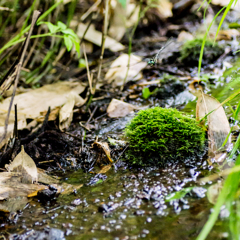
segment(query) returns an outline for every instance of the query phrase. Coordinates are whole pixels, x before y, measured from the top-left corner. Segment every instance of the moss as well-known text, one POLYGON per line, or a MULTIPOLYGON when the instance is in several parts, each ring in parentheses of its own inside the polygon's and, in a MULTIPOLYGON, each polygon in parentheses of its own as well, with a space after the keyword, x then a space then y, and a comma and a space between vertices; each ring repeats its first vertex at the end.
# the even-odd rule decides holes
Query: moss
MULTIPOLYGON (((184 63, 189 65, 190 66, 196 66, 198 65, 199 57, 203 40, 202 38, 199 38, 185 42, 180 52, 180 60, 184 63)), ((214 42, 210 40, 206 40, 204 48, 204 52, 203 56, 202 65, 205 65, 213 63, 224 51, 223 48, 218 45, 218 43, 214 43, 214 42)))
POLYGON ((131 163, 143 166, 163 165, 165 163, 170 160, 183 159, 187 157, 195 155, 196 151, 200 153, 203 149, 205 140, 205 131, 198 125, 196 120, 188 116, 183 115, 182 113, 175 109, 166 109, 158 107, 148 109, 139 111, 138 113, 125 128, 125 135, 129 142, 129 146, 126 154, 128 159, 131 163))

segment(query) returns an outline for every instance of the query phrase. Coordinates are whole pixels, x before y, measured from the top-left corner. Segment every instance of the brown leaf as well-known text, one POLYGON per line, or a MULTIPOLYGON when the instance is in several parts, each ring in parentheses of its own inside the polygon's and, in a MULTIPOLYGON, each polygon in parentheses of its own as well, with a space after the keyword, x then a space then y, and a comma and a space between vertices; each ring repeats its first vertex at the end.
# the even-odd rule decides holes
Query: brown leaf
POLYGON ((234 38, 239 37, 240 33, 237 29, 227 29, 225 30, 221 30, 219 31, 216 39, 217 41, 224 40, 232 40, 234 38))
MULTIPOLYGON (((223 108, 217 99, 202 92, 198 99, 196 109, 196 116, 197 120, 200 120, 205 117, 206 114, 211 113, 207 116, 208 128, 209 152, 210 154, 212 153, 216 154, 217 150, 221 147, 224 142, 230 131, 230 128, 229 123, 227 117, 223 108)), ((230 136, 225 146, 226 149, 230 144, 231 142, 231 136, 230 136)))
MULTIPOLYGON (((62 105, 65 104, 68 98, 70 93, 75 93, 79 94, 86 88, 79 83, 67 82, 57 82, 57 83, 46 85, 42 87, 16 96, 14 100, 14 104, 17 104, 18 108, 18 114, 27 116, 25 118, 34 119, 39 117, 40 113, 48 110, 49 105, 53 109, 62 105)), ((6 98, 0 105, 0 112, 6 112, 9 106, 10 98, 6 98)))
POLYGON ((8 199, 14 197, 20 196, 27 197, 27 195, 35 191, 47 188, 47 186, 38 184, 29 184, 21 183, 22 175, 21 173, 17 172, 1 172, 0 175, 0 200, 8 199))
MULTIPOLYGON (((17 104, 18 112, 18 130, 22 129, 26 127, 26 119, 36 119, 40 117, 43 112, 48 110, 48 106, 53 110, 65 104, 68 100, 70 94, 75 94, 75 96, 79 94, 84 91, 85 87, 83 84, 75 82, 57 82, 57 83, 46 85, 40 88, 36 89, 17 95, 14 99, 14 104, 17 104)), ((11 97, 9 97, 0 103, 0 136, 3 134, 5 121, 11 97)), ((14 124, 14 111, 11 111, 8 128, 8 138, 10 137, 13 130, 14 124)), ((74 102, 79 105, 85 101, 79 96, 75 98, 78 99, 74 102)), ((1 143, 0 147, 3 145, 1 143)))
MULTIPOLYGON (((71 24, 73 25, 78 25, 77 35, 81 38, 84 36, 84 39, 95 44, 100 47, 101 46, 102 32, 96 31, 93 24, 91 25, 90 26, 85 35, 84 34, 85 32, 88 27, 88 24, 86 24, 80 23, 79 26, 78 23, 74 23, 72 20, 71 24)), ((107 36, 105 42, 105 48, 106 48, 114 52, 123 50, 125 48, 122 44, 115 40, 107 36)))
POLYGON ((64 190, 60 193, 63 194, 69 194, 73 192, 75 190, 79 190, 83 185, 84 184, 77 185, 73 185, 65 183, 64 182, 61 186, 61 188, 64 190))
POLYGON ((107 109, 108 116, 112 118, 124 117, 134 110, 139 108, 131 104, 127 103, 124 102, 116 99, 112 99, 112 100, 109 105, 107 109))
POLYGON ((108 32, 109 36, 113 38, 118 41, 121 40, 124 35, 126 31, 126 16, 127 12, 119 1, 118 0, 116 6, 114 9, 113 15, 111 20, 110 23, 109 31, 108 32))
POLYGON ((158 10, 160 15, 162 19, 165 19, 169 17, 172 17, 173 13, 172 15, 172 11, 173 3, 172 5, 171 1, 167 0, 163 0, 159 1, 157 9, 158 10))
POLYGON ((210 203, 215 204, 216 204, 219 194, 221 191, 223 186, 223 182, 221 181, 218 182, 214 184, 209 187, 207 193, 207 197, 210 203))
POLYGON ((26 205, 29 201, 29 199, 25 196, 17 196, 3 201, 0 201, 0 212, 8 213, 12 212, 11 213, 17 212, 18 210, 22 210, 26 205))
POLYGON ((43 169, 37 168, 38 174, 38 182, 45 184, 49 184, 50 185, 55 184, 59 184, 60 182, 59 178, 60 180, 60 178, 55 176, 51 176, 45 173, 45 171, 43 169))
POLYGON ((101 168, 102 169, 98 172, 96 173, 99 174, 103 174, 107 172, 111 169, 112 165, 113 164, 108 164, 110 165, 107 165, 101 168))
POLYGON ((66 102, 62 107, 59 113, 59 126, 60 130, 62 130, 67 129, 70 125, 72 121, 73 114, 73 110, 74 106, 80 106, 84 104, 85 102, 79 95, 75 93, 71 93, 68 97, 67 101, 66 102))
POLYGON ((109 147, 107 142, 94 142, 92 147, 97 146, 100 151, 99 152, 98 160, 96 161, 101 162, 107 162, 105 161, 112 163, 113 163, 113 160, 111 159, 110 152, 111 151, 109 147))
POLYGON ((13 162, 8 165, 8 171, 13 172, 20 172, 22 175, 21 183, 30 183, 37 182, 38 178, 38 175, 37 168, 34 161, 32 159, 24 150, 24 147, 22 146, 21 152, 17 155, 13 161, 13 162))
POLYGON ((124 82, 126 74, 128 73, 126 81, 134 81, 138 80, 142 78, 142 74, 139 72, 148 65, 147 64, 146 62, 141 62, 142 58, 133 54, 130 55, 130 66, 128 71, 128 58, 129 58, 128 54, 123 54, 118 57, 118 58, 114 60, 105 76, 106 80, 108 80, 108 84, 109 83, 113 82, 114 87, 118 86, 122 86, 124 82))

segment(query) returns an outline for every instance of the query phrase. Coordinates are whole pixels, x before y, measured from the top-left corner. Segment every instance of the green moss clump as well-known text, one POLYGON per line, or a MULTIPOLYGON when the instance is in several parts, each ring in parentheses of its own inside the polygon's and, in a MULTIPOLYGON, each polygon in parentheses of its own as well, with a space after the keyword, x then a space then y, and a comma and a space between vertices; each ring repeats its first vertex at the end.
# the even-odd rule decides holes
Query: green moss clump
POLYGON ((129 143, 128 149, 126 153, 128 159, 131 163, 143 166, 147 166, 162 165, 170 160, 183 159, 187 157, 195 155, 196 152, 200 153, 203 149, 205 140, 205 131, 198 125, 196 120, 188 116, 183 115, 182 113, 175 109, 166 109, 158 107, 148 109, 139 111, 138 113, 125 128, 125 135, 129 143))
MULTIPOLYGON (((198 64, 201 48, 203 40, 202 38, 199 38, 185 42, 181 49, 180 54, 180 60, 184 63, 189 65, 190 66, 197 66, 198 64)), ((205 65, 213 63, 216 59, 222 55, 224 51, 224 49, 217 44, 219 43, 215 43, 212 41, 207 39, 205 43, 203 57, 202 61, 202 65, 205 65)))

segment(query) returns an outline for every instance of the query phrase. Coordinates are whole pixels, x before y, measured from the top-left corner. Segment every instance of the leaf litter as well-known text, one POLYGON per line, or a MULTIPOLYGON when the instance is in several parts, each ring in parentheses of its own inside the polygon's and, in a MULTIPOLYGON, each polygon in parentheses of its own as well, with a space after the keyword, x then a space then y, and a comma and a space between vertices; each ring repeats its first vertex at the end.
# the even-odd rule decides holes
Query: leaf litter
MULTIPOLYGON (((225 112, 219 101, 213 97, 206 94, 201 91, 199 91, 198 99, 196 109, 196 117, 198 121, 201 120, 207 116, 208 130, 208 142, 209 156, 215 156, 221 148, 225 140, 228 136, 230 132, 230 126, 225 112)), ((231 142, 231 136, 229 136, 228 140, 225 146, 224 145, 224 149, 226 149, 230 146, 231 142)))
MULTIPOLYGON (((18 112, 18 130, 24 129, 26 126, 26 120, 29 119, 35 120, 39 120, 48 109, 50 107, 53 112, 57 108, 61 108, 60 113, 60 125, 61 129, 66 128, 71 123, 72 117, 73 106, 80 106, 84 104, 85 100, 78 95, 84 91, 85 87, 82 83, 74 82, 56 82, 58 83, 49 84, 37 89, 33 89, 25 93, 20 94, 16 96, 14 100, 14 104, 17 104, 18 112)), ((8 97, 0 103, 0 137, 4 131, 4 125, 11 98, 12 97, 8 97)), ((13 131, 15 118, 14 117, 13 111, 11 111, 8 127, 8 140, 11 136, 13 131)), ((0 147, 2 147, 6 141, 1 143, 0 147)))
POLYGON ((29 198, 35 197, 39 197, 39 193, 42 191, 47 191, 51 185, 56 190, 56 194, 69 194, 75 190, 79 189, 84 185, 73 185, 65 183, 61 184, 59 180, 55 177, 47 175, 44 170, 37 168, 32 158, 24 151, 24 147, 22 145, 22 150, 9 165, 6 165, 6 169, 10 172, 0 172, 0 212, 10 212, 20 210, 29 202, 29 198))
POLYGON ((11 172, 20 172, 22 176, 21 182, 24 183, 33 183, 38 181, 38 175, 37 168, 34 161, 33 160, 24 150, 24 148, 22 145, 21 151, 15 158, 8 166, 5 166, 8 171, 11 172))
POLYGON ((135 110, 139 109, 138 107, 133 105, 116 99, 112 99, 107 109, 108 116, 112 118, 124 117, 126 116, 135 110))

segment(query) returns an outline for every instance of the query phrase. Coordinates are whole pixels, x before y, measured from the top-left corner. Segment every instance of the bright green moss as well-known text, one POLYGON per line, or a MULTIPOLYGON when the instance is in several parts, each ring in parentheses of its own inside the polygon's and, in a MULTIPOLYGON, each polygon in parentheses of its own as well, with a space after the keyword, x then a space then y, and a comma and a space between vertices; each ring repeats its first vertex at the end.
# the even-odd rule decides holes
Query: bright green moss
MULTIPOLYGON (((181 49, 180 54, 180 59, 184 64, 188 64, 190 66, 196 66, 198 65, 199 57, 203 40, 202 38, 199 38, 185 42, 181 49)), ((218 43, 215 43, 211 40, 207 39, 205 43, 203 56, 202 63, 204 65, 210 64, 214 62, 224 51, 223 48, 218 45, 218 43)))
POLYGON ((125 128, 125 135, 128 139, 129 145, 127 152, 127 158, 131 163, 144 166, 162 165, 169 160, 184 159, 187 157, 192 156, 197 152, 201 152, 203 150, 205 139, 205 133, 203 129, 199 127, 196 120, 190 117, 184 115, 176 109, 166 109, 158 107, 148 109, 139 111, 138 113, 125 128))

